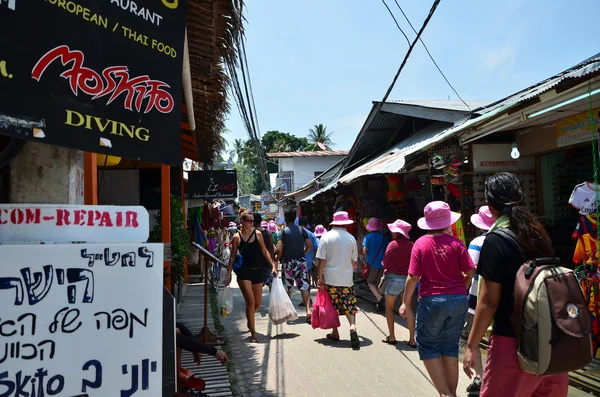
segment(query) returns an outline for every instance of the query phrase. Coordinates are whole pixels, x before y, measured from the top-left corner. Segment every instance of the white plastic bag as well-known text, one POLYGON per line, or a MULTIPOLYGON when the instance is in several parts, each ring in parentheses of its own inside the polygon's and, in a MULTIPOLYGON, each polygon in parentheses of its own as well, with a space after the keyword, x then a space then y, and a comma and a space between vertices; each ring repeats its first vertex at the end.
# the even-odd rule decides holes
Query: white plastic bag
POLYGON ((227 286, 222 289, 220 289, 218 294, 217 301, 219 306, 220 312, 222 317, 226 317, 230 315, 232 311, 233 307, 233 299, 231 287, 227 286))
POLYGON ((270 295, 269 312, 269 317, 273 324, 281 324, 288 321, 292 321, 298 318, 297 312, 283 286, 280 278, 274 278, 270 295))

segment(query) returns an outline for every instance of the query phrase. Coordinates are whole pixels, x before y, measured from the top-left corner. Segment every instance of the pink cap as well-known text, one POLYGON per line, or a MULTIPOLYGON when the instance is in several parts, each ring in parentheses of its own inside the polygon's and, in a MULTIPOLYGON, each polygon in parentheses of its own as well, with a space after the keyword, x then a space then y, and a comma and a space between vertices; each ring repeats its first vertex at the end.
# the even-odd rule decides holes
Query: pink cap
POLYGON ((267 229, 269 232, 274 233, 278 231, 278 230, 277 226, 273 220, 272 220, 268 222, 267 229))
POLYGON ((488 206, 481 206, 477 214, 473 214, 470 219, 472 224, 480 229, 485 230, 490 230, 495 221, 495 220, 488 206))
POLYGON ((348 213, 344 211, 338 211, 340 212, 336 212, 333 216, 333 220, 330 224, 330 225, 337 226, 341 226, 350 225, 354 223, 354 221, 350 219, 349 218, 348 213))
POLYGON ((268 222, 266 221, 262 221, 261 223, 261 227, 266 227, 268 226, 268 222))
POLYGON ((398 219, 394 222, 389 224, 387 224, 389 231, 393 233, 398 233, 402 234, 405 238, 410 239, 409 235, 409 231, 413 228, 412 227, 408 222, 398 219))
POLYGON ((424 217, 419 219, 417 223, 420 228, 426 230, 438 230, 447 228, 456 222, 460 218, 461 214, 451 211, 449 205, 442 201, 434 201, 428 204, 427 204, 424 210, 424 217))
POLYGON ((376 231, 380 230, 383 226, 382 222, 377 218, 376 217, 372 217, 368 222, 367 226, 366 224, 366 229, 369 231, 376 231))
POLYGON ((235 227, 238 225, 234 222, 229 222, 229 227, 235 227))
POLYGON ((322 225, 318 225, 315 227, 315 231, 314 233, 316 237, 320 237, 326 233, 327 232, 326 228, 322 225))

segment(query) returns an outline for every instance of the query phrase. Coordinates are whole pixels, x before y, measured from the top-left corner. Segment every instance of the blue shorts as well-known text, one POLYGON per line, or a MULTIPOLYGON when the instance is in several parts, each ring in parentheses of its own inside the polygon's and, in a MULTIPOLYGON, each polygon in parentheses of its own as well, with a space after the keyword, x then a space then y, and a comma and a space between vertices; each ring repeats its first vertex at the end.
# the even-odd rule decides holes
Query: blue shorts
POLYGON ((459 349, 459 340, 462 329, 463 328, 468 307, 467 295, 439 295, 421 297, 417 310, 416 323, 416 338, 420 360, 426 360, 438 358, 442 356, 449 357, 458 357, 459 349))
POLYGON ((406 282, 407 276, 403 275, 399 275, 391 273, 386 274, 386 288, 385 295, 393 297, 397 297, 404 291, 406 282))

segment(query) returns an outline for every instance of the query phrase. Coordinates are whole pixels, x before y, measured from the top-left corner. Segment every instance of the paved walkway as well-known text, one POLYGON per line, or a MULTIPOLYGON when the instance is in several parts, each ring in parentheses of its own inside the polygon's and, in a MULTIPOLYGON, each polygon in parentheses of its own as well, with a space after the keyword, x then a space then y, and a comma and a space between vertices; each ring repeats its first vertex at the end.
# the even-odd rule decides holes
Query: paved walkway
MULTIPOLYGON (((390 346, 381 342, 387 333, 387 325, 383 315, 374 312, 372 304, 359 300, 360 310, 356 321, 362 349, 355 351, 350 346, 347 320, 343 318, 340 330, 342 341, 336 343, 325 339, 326 331, 313 329, 305 321, 304 307, 297 307, 300 317, 293 324, 273 325, 268 318, 268 289, 264 288, 263 303, 257 315, 257 328, 260 344, 251 344, 245 318, 243 297, 234 279, 232 283, 234 298, 234 312, 227 318, 222 320, 232 348, 240 390, 243 396, 259 397, 306 396, 408 396, 437 396, 436 392, 416 351, 404 345, 390 346)), ((397 317, 396 335, 399 340, 408 339, 408 332, 402 319, 397 317)), ((467 396, 464 391, 469 383, 468 379, 461 371, 458 388, 459 396, 467 396)), ((296 306, 301 300, 298 292, 293 295, 293 301, 296 306)))

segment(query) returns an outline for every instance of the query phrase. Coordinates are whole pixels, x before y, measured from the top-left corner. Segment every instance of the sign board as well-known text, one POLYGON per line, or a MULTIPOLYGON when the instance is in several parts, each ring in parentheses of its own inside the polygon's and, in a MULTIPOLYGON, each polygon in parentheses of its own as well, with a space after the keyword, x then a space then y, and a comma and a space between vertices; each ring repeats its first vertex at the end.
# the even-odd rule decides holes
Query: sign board
POLYGON ((66 205, 24 204, 1 204, 0 209, 0 243, 38 243, 42 242, 53 243, 78 242, 146 242, 149 235, 149 215, 144 207, 136 206, 88 206, 66 205))
POLYGON ((261 194, 261 201, 267 202, 272 202, 274 201, 270 193, 271 192, 265 191, 264 190, 261 194))
MULTIPOLYGON (((140 179, 140 204, 148 210, 157 210, 161 209, 161 195, 162 189, 161 172, 159 168, 154 169, 142 169, 139 171, 140 179)), ((170 193, 178 197, 181 197, 181 167, 170 167, 170 193)))
POLYGON ((165 164, 177 165, 181 163, 180 135, 183 49, 185 30, 187 0, 132 0, 123 1, 89 0, 85 1, 63 0, 0 0, 0 48, 0 130, 3 134, 88 151, 165 164))
POLYGON ((80 396, 98 397, 113 396, 161 396, 162 384, 163 277, 162 244, 127 244, 0 245, 0 300, 2 304, 2 315, 0 321, 1 345, 9 354, 0 354, 1 381, 0 392, 8 396, 22 395, 80 396))
POLYGON ((237 198, 238 189, 237 188, 237 171, 233 170, 220 170, 218 171, 190 171, 188 174, 188 193, 190 198, 197 199, 213 199, 217 198, 226 199, 233 199, 237 198))
POLYGON ((512 149, 512 144, 472 144, 473 164, 474 172, 497 172, 506 171, 529 170, 535 169, 535 159, 532 157, 526 157, 522 156, 517 159, 513 159, 510 154, 512 149))
POLYGON ((600 108, 592 110, 593 120, 588 110, 584 112, 558 120, 555 127, 557 147, 563 147, 593 140, 594 133, 600 133, 600 108), (594 126, 594 130, 592 130, 592 123, 594 126))

